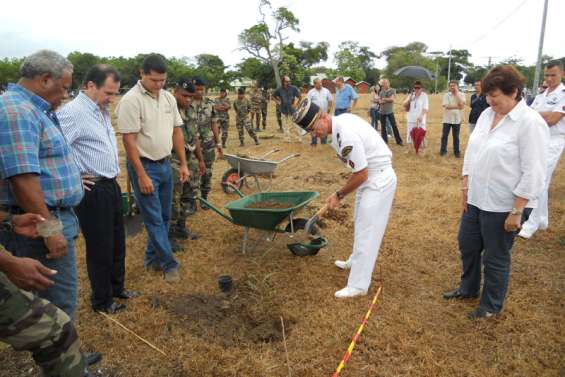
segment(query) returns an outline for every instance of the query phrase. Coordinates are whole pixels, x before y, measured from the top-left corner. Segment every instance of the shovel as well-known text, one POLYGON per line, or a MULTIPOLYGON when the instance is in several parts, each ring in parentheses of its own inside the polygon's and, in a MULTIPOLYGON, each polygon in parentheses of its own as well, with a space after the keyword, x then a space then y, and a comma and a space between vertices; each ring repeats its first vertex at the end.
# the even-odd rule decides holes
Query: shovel
POLYGON ((328 204, 327 204, 322 207, 309 219, 304 227, 304 231, 309 235, 315 225, 323 215, 327 212, 328 208, 328 204))
POLYGON ((132 193, 132 189, 131 182, 129 174, 127 176, 127 209, 124 214, 124 221, 126 237, 134 236, 142 230, 143 226, 143 221, 138 208, 134 208, 134 197, 132 193))

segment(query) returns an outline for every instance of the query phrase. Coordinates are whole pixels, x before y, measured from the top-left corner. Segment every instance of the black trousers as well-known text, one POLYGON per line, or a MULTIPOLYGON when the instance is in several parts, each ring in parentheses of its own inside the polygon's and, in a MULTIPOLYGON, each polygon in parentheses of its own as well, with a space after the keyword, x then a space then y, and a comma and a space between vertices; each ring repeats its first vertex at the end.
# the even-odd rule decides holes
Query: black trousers
POLYGON ((85 191, 85 196, 76 209, 81 229, 86 242, 86 256, 87 270, 92 290, 91 303, 94 308, 104 307, 113 304, 113 294, 117 294, 124 290, 125 266, 125 234, 122 205, 121 190, 116 180, 98 180, 90 191, 85 191))
MULTIPOLYGON (((462 271, 460 287, 462 294, 469 296, 481 294, 480 307, 489 312, 497 313, 501 311, 508 289, 511 267, 511 253, 514 240, 518 232, 506 232, 503 225, 509 213, 501 213, 484 211, 472 205, 468 205, 468 211, 462 214, 458 238, 462 264, 462 271), (483 288, 481 293, 481 271, 484 278, 483 288)), ((522 224, 531 212, 531 208, 526 208, 522 217, 522 224)))
POLYGON ((460 141, 459 137, 460 133, 460 124, 455 124, 443 123, 442 135, 441 142, 440 154, 447 154, 447 146, 450 129, 452 129, 453 145, 453 151, 456 156, 460 155, 460 141))
MULTIPOLYGON (((396 143, 399 145, 403 145, 403 142, 398 129, 394 115, 394 113, 389 113, 391 114, 380 114, 380 117, 381 125, 386 125, 386 121, 388 117, 391 127, 392 128, 396 143)), ((384 141, 388 144, 388 136, 386 131, 386 127, 381 126, 381 135, 384 141)))

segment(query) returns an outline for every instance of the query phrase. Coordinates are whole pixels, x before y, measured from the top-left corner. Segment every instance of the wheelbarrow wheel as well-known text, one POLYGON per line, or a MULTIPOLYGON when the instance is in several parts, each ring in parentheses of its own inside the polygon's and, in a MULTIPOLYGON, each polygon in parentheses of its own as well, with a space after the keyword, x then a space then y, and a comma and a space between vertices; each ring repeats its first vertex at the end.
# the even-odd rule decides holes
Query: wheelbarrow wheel
POLYGON ((235 190, 230 185, 236 186, 240 190, 243 185, 243 181, 237 168, 230 168, 223 174, 221 182, 222 188, 225 193, 230 194, 235 193, 235 190))

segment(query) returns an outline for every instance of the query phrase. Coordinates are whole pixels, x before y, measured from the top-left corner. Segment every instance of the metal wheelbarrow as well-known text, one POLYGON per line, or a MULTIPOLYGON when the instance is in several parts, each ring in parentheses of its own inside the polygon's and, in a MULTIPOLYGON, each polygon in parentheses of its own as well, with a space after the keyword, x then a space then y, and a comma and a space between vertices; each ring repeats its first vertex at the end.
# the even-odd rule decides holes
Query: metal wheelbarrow
MULTIPOLYGON (((264 237, 265 240, 273 241, 277 234, 285 233, 292 237, 297 230, 303 229, 308 219, 296 218, 296 213, 311 201, 320 195, 318 192, 278 192, 260 193, 244 196, 237 188, 233 187, 233 190, 240 195, 240 199, 228 203, 225 207, 228 211, 229 215, 225 213, 203 198, 198 199, 219 215, 233 224, 244 227, 244 233, 242 245, 242 250, 244 254, 247 250, 247 246, 249 239, 249 231, 251 228, 260 230, 268 234, 272 233, 272 237, 264 237), (255 203, 268 201, 273 201, 286 206, 286 208, 249 208, 255 203), (288 219, 287 225, 283 228, 280 225, 288 219)), ((327 240, 323 237, 318 237, 308 245, 303 245, 302 250, 308 249, 308 253, 303 255, 315 255, 319 250, 327 245, 327 240)), ((301 255, 292 249, 290 250, 296 255, 301 255)), ((317 229, 311 233, 317 234, 317 229)), ((256 247, 261 238, 253 247, 256 247)))
POLYGON ((266 157, 279 151, 279 149, 275 149, 258 158, 226 154, 224 156, 231 168, 225 171, 222 178, 222 188, 224 192, 230 194, 235 192, 233 186, 240 190, 244 184, 247 188, 256 188, 259 192, 270 191, 272 184, 272 176, 278 165, 292 158, 300 156, 299 153, 292 154, 278 161, 265 160, 266 157), (269 178, 267 187, 262 187, 259 180, 260 176, 269 178), (251 177, 254 179, 254 187, 250 183, 248 179, 251 177))

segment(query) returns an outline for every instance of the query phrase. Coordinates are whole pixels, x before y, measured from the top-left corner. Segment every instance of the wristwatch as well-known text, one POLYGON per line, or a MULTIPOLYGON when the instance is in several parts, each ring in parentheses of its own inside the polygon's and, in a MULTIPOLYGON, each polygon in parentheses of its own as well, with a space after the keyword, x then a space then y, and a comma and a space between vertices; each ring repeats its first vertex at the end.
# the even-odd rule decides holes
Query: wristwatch
POLYGON ((523 214, 523 210, 521 210, 517 208, 513 207, 510 213, 512 215, 521 215, 523 214))
POLYGON ((335 192, 337 198, 340 200, 342 200, 343 199, 345 195, 343 194, 338 190, 337 192, 336 190, 336 194, 335 192))
POLYGON ((0 223, 0 230, 5 231, 11 232, 13 230, 13 226, 12 219, 13 221, 13 216, 11 213, 7 213, 7 215, 4 220, 0 223))

